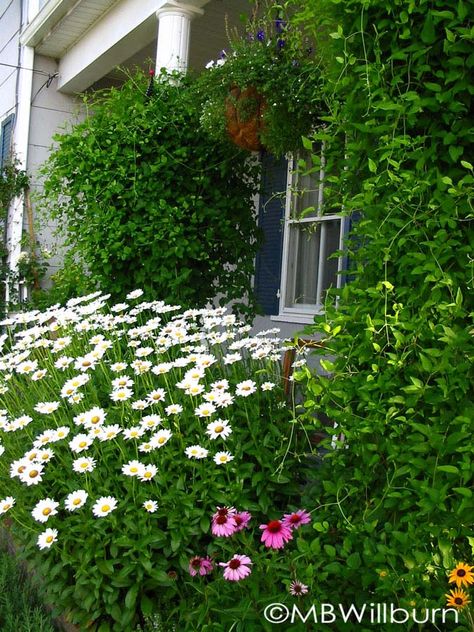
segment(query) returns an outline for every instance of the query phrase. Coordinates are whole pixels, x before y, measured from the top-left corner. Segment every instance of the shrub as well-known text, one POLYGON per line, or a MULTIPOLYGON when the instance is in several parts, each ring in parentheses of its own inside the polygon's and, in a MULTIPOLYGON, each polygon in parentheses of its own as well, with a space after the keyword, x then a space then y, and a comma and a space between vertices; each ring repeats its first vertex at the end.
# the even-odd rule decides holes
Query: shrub
POLYGON ((241 150, 212 140, 199 126, 199 104, 194 97, 190 78, 161 76, 155 83, 152 95, 147 97, 145 77, 139 75, 118 89, 112 89, 86 97, 87 119, 56 139, 58 144, 44 167, 44 210, 56 220, 65 233, 66 244, 83 264, 92 287, 96 285, 118 297, 138 286, 142 286, 148 298, 157 296, 184 306, 203 305, 217 296, 222 304, 234 301, 234 308, 250 314, 254 303, 251 282, 255 254, 258 246, 258 233, 254 216, 252 196, 256 189, 257 171, 241 150))

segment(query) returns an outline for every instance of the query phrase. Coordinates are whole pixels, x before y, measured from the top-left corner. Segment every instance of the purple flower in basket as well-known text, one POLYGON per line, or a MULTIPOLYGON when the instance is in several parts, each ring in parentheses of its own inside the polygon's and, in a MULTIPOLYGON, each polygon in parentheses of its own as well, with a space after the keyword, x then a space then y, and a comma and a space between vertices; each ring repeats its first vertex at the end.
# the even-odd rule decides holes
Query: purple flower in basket
POLYGON ((265 33, 263 30, 259 30, 256 35, 256 39, 261 42, 265 41, 265 33))
POLYGON ((277 46, 278 50, 281 50, 285 45, 285 40, 281 39, 278 39, 277 42, 277 46))
POLYGON ((277 18, 275 21, 275 28, 277 33, 280 34, 284 31, 286 26, 286 22, 282 19, 281 18, 277 18))

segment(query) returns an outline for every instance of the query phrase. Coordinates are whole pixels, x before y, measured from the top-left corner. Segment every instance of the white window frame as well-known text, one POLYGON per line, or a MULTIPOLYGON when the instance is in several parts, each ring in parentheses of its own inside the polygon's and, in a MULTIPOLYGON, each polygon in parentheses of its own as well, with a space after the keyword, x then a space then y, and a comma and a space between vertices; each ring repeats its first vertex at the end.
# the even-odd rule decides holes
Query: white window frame
MULTIPOLYGON (((299 156, 289 156, 288 165, 283 240, 281 280, 279 295, 279 312, 278 316, 272 316, 272 320, 289 322, 312 323, 315 315, 324 313, 324 303, 319 301, 324 291, 323 287, 324 271, 327 259, 325 255, 325 222, 336 220, 340 222, 339 241, 338 250, 342 251, 346 229, 346 223, 348 218, 340 214, 323 214, 325 165, 323 144, 321 154, 321 164, 319 175, 317 205, 317 216, 305 217, 297 219, 291 217, 295 204, 295 197, 297 189, 297 174, 299 170, 295 169, 299 156), (289 258, 290 254, 290 226, 298 224, 310 224, 318 222, 321 226, 320 246, 317 279, 317 304, 297 304, 287 307, 290 276, 289 258)), ((343 281, 341 273, 343 269, 343 256, 338 257, 336 288, 341 288, 343 281)))

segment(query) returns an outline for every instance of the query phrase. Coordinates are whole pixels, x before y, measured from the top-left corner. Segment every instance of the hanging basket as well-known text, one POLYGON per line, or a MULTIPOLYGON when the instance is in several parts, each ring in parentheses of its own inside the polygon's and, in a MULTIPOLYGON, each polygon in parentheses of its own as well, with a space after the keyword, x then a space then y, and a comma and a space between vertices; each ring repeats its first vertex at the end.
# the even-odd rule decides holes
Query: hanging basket
POLYGON ((235 86, 231 88, 229 96, 226 100, 226 109, 227 131, 233 143, 240 147, 249 151, 259 151, 263 149, 260 136, 264 126, 263 121, 263 114, 265 107, 265 100, 255 87, 251 86, 241 90, 239 87, 235 86))

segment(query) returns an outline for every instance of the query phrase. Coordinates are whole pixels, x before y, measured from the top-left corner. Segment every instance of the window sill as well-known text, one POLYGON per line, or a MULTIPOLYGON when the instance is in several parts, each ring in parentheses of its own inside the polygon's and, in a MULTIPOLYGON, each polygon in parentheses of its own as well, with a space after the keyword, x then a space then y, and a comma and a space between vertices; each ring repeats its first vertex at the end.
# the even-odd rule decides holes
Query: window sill
POLYGON ((298 323, 305 324, 314 324, 314 318, 318 313, 284 313, 282 314, 274 315, 270 316, 270 320, 278 322, 298 323))

